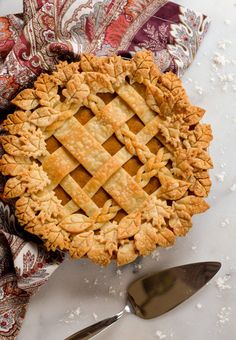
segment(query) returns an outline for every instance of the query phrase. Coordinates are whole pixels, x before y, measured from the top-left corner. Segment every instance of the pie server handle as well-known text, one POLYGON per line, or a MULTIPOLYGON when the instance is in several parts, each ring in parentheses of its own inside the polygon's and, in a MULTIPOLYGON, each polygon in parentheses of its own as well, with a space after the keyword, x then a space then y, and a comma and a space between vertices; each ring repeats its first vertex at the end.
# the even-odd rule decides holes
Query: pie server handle
POLYGON ((100 321, 81 330, 66 338, 65 340, 86 340, 90 339, 94 336, 101 332, 118 320, 126 313, 124 312, 130 312, 129 308, 127 305, 122 311, 111 317, 100 321))

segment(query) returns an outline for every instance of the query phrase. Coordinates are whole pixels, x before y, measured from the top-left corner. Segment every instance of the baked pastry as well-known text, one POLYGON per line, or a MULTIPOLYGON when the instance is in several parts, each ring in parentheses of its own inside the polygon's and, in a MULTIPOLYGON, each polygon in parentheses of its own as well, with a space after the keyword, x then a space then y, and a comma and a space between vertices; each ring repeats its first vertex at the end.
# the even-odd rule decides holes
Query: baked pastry
POLYGON ((117 56, 107 57, 97 57, 90 55, 82 55, 81 60, 73 63, 61 62, 52 74, 41 74, 35 82, 33 89, 24 89, 12 102, 19 108, 4 121, 4 127, 9 133, 1 138, 5 153, 1 160, 0 167, 3 174, 11 176, 6 183, 4 193, 6 198, 17 197, 16 206, 16 216, 26 230, 42 238, 48 250, 60 249, 69 252, 72 258, 80 258, 86 256, 100 265, 105 265, 115 258, 119 266, 134 261, 138 255, 147 255, 158 246, 165 247, 173 245, 176 236, 184 236, 192 225, 191 216, 203 212, 209 207, 204 199, 208 194, 211 184, 207 171, 213 166, 206 149, 213 136, 209 125, 199 123, 204 113, 203 109, 191 105, 180 80, 174 73, 162 74, 155 65, 150 51, 138 52, 129 62, 117 56))

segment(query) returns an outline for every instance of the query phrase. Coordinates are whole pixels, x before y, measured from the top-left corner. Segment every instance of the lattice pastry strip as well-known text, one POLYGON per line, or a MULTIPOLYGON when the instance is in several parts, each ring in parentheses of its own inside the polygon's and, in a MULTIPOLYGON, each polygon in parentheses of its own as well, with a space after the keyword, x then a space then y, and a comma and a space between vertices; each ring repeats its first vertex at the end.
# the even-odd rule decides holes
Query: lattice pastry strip
POLYGON ((9 134, 1 138, 5 153, 0 162, 0 168, 3 174, 12 176, 5 185, 4 194, 6 198, 18 197, 16 204, 16 215, 25 229, 41 237, 48 249, 68 250, 74 259, 86 256, 95 262, 103 265, 109 263, 114 257, 119 265, 133 261, 138 255, 147 255, 159 245, 163 247, 173 244, 176 236, 184 236, 192 225, 191 218, 193 214, 205 211, 209 207, 203 198, 207 196, 211 185, 208 173, 213 164, 206 150, 212 138, 210 126, 198 123, 205 111, 190 104, 180 80, 172 73, 161 74, 155 65, 151 53, 146 51, 137 53, 130 61, 126 61, 117 56, 100 58, 88 55, 83 55, 80 62, 68 64, 64 62, 59 64, 56 71, 52 75, 42 74, 34 84, 34 88, 23 91, 12 101, 19 109, 5 120, 4 125, 9 134), (80 186, 73 174, 79 166, 83 166, 89 174, 87 182, 80 186), (85 124, 76 118, 82 107, 87 107, 93 115, 85 124), (57 196, 57 185, 69 196, 69 200, 64 206, 57 196), (101 189, 107 197, 102 206, 96 204, 95 196, 99 194, 101 189), (59 147, 51 153, 49 145, 46 141, 53 137, 58 141, 59 147), (134 121, 141 121, 142 127, 138 132, 132 129, 134 121), (149 145, 152 141, 158 145, 154 153, 149 145), (103 97, 107 92, 111 99, 108 104, 103 97), (105 146, 111 139, 110 152, 105 146), (139 164, 138 168, 133 168, 134 164, 139 164))

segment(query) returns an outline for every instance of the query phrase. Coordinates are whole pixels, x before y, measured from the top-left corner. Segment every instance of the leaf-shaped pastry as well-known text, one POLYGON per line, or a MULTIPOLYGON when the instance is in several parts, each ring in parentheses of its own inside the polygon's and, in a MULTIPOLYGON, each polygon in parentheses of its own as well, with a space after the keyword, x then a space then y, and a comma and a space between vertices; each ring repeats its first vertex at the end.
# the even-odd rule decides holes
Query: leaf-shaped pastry
POLYGON ((84 256, 89 251, 92 246, 93 243, 94 233, 93 231, 87 231, 89 232, 84 232, 77 235, 73 237, 70 246, 69 251, 72 258, 78 259, 84 256))
POLYGON ((48 227, 47 232, 41 237, 46 241, 45 244, 47 250, 51 250, 55 251, 57 249, 64 250, 68 250, 70 242, 69 235, 65 230, 63 230, 58 226, 54 224, 51 224, 50 230, 48 227))
POLYGON ((139 212, 134 212, 124 217, 120 222, 118 228, 118 239, 123 239, 134 236, 139 230, 140 229, 141 221, 141 213, 139 212))
POLYGON ((23 176, 22 174, 22 177, 25 184, 26 182, 27 192, 31 194, 32 194, 42 190, 48 185, 46 184, 50 184, 50 180, 49 180, 47 175, 45 171, 43 170, 42 166, 38 166, 37 164, 34 164, 29 167, 27 173, 23 176))
POLYGON ((83 72, 99 72, 101 68, 102 68, 104 64, 109 63, 109 59, 111 58, 105 56, 98 59, 94 55, 90 54, 84 54, 81 56, 80 65, 83 72))
POLYGON ((0 141, 2 142, 3 147, 6 152, 13 156, 25 156, 32 157, 36 158, 46 153, 46 144, 41 130, 31 129, 33 130, 22 132, 21 136, 17 137, 13 135, 3 136, 0 137, 0 141))
POLYGON ((198 151, 195 157, 194 157, 190 160, 190 164, 195 168, 202 170, 207 170, 212 168, 213 166, 212 161, 209 155, 206 151, 199 149, 198 150, 198 151))
POLYGON ((166 202, 156 198, 156 197, 152 196, 151 198, 147 200, 143 208, 141 220, 148 222, 152 222, 152 225, 158 229, 162 229, 162 227, 166 225, 166 219, 170 218, 171 212, 171 207, 169 207, 166 203, 166 202))
POLYGON ((80 62, 76 62, 68 64, 68 62, 66 61, 61 61, 56 67, 57 70, 53 72, 52 78, 57 85, 64 86, 74 75, 74 74, 78 72, 80 66, 80 62))
POLYGON ((176 179, 172 177, 163 175, 164 174, 159 173, 158 177, 160 181, 161 185, 161 186, 157 191, 157 197, 158 197, 169 200, 177 200, 184 196, 190 185, 191 184, 184 181, 176 179))
POLYGON ((119 246, 119 248, 117 254, 117 262, 118 266, 124 265, 132 262, 137 258, 138 254, 134 244, 134 241, 129 241, 129 243, 125 243, 119 246))
POLYGON ((194 106, 189 105, 184 108, 182 106, 181 111, 183 114, 183 118, 185 123, 190 126, 193 125, 197 124, 203 116, 205 112, 205 110, 201 108, 194 106))
POLYGON ((163 123, 159 125, 159 132, 157 136, 157 137, 166 147, 166 148, 174 150, 178 148, 180 145, 180 132, 179 128, 177 124, 173 125, 170 122, 170 120, 165 120, 167 121, 163 121, 163 123))
POLYGON ((90 219, 84 215, 80 214, 73 214, 68 216, 67 216, 60 222, 59 226, 63 229, 71 233, 80 233, 86 230, 93 225, 90 219))
POLYGON ((105 93, 109 92, 110 93, 114 93, 114 90, 112 84, 110 80, 106 75, 96 72, 87 72, 89 73, 84 73, 84 78, 90 89, 92 93, 105 93))
POLYGON ((99 69, 99 71, 103 73, 104 74, 108 74, 110 77, 113 84, 113 86, 117 87, 121 86, 121 84, 125 82, 125 78, 132 72, 132 65, 129 61, 128 63, 119 56, 112 56, 107 63, 103 63, 99 69))
POLYGON ((18 134, 22 131, 26 130, 29 128, 28 115, 27 111, 18 111, 20 110, 16 111, 12 114, 8 115, 6 120, 3 123, 3 127, 11 134, 18 134))
POLYGON ((31 110, 35 108, 39 105, 39 100, 34 89, 26 89, 22 91, 12 100, 12 103, 23 110, 31 110))
POLYGON ((169 247, 173 245, 175 241, 175 236, 173 232, 173 231, 166 227, 167 228, 163 228, 163 230, 159 231, 157 234, 156 238, 156 242, 159 246, 164 247, 169 247))
POLYGON ((16 177, 10 178, 6 183, 4 189, 4 197, 7 198, 12 198, 17 197, 21 195, 25 192, 26 188, 26 184, 21 180, 21 177, 17 176, 16 177))
POLYGON ((192 149, 192 148, 185 150, 187 149, 182 149, 180 148, 175 152, 173 160, 173 167, 172 172, 175 176, 180 177, 184 179, 188 179, 192 174, 193 168, 191 165, 191 159, 197 155, 198 151, 198 149, 192 149))
POLYGON ((146 101, 149 107, 156 112, 162 117, 170 116, 172 112, 174 104, 174 99, 170 91, 164 87, 160 86, 162 85, 157 86, 151 85, 153 84, 148 84, 146 88, 146 93, 145 98, 146 96, 146 101))
POLYGON ((141 52, 141 51, 136 53, 134 57, 132 58, 133 68, 133 81, 140 83, 144 83, 146 85, 149 83, 156 84, 159 77, 161 73, 160 73, 159 69, 155 66, 153 61, 154 61, 151 51, 147 51, 141 52))
POLYGON ((59 118, 59 113, 54 109, 47 107, 40 107, 33 111, 29 116, 29 121, 35 125, 42 128, 46 127, 50 125, 54 122, 59 118))
POLYGON ((173 101, 175 106, 180 105, 178 106, 188 105, 189 103, 188 96, 187 98, 186 92, 183 87, 182 84, 181 80, 177 77, 177 75, 171 72, 166 72, 168 73, 161 74, 158 80, 158 84, 160 84, 161 88, 165 88, 169 90, 172 96, 173 101))
POLYGON ((28 222, 32 221, 35 216, 35 210, 37 206, 37 204, 30 196, 26 195, 23 196, 17 200, 16 205, 16 217, 18 218, 19 222, 23 224, 27 224, 28 222))
POLYGON ((19 140, 21 144, 21 148, 24 154, 30 157, 36 158, 40 156, 45 154, 46 150, 46 145, 42 131, 39 129, 33 129, 30 131, 23 134, 19 139, 19 140))
POLYGON ((38 215, 43 223, 47 220, 61 216, 62 212, 62 208, 61 203, 58 199, 53 191, 51 192, 44 191, 41 193, 32 195, 32 199, 37 203, 36 206, 38 207, 37 210, 39 213, 38 215))
POLYGON ((55 83, 50 75, 46 74, 41 74, 37 79, 35 83, 35 92, 39 99, 39 103, 43 106, 45 106, 52 107, 55 103, 59 101, 60 99, 59 95, 57 94, 58 90, 58 86, 55 83))
POLYGON ((205 197, 207 196, 210 190, 211 186, 211 181, 209 175, 207 171, 197 171, 199 172, 194 172, 192 178, 192 182, 189 189, 193 192, 196 196, 205 197))
POLYGON ((98 240, 94 239, 93 238, 93 243, 91 248, 90 249, 87 253, 88 258, 92 260, 93 262, 98 264, 104 266, 110 263, 111 259, 111 254, 105 250, 105 245, 99 242, 98 240))
POLYGON ((114 221, 113 223, 108 223, 101 227, 101 237, 100 242, 105 244, 105 251, 107 251, 111 257, 113 254, 113 252, 117 252, 118 248, 117 235, 118 235, 117 230, 117 225, 114 221))
POLYGON ((66 85, 66 89, 63 90, 62 93, 67 99, 68 102, 70 103, 74 103, 80 105, 82 104, 84 98, 85 98, 89 95, 90 91, 88 85, 84 84, 83 81, 83 76, 79 74, 75 74, 66 85))
POLYGON ((172 206, 173 210, 173 213, 169 221, 170 226, 173 230, 175 235, 178 236, 185 236, 191 227, 192 226, 191 215, 187 210, 187 206, 180 204, 176 202, 173 202, 172 206))
POLYGON ((0 160, 0 170, 2 174, 6 176, 7 175, 15 176, 20 175, 27 170, 31 162, 28 157, 16 157, 6 154, 4 154, 2 158, 0 160))
POLYGON ((176 203, 180 205, 183 205, 183 208, 186 209, 189 214, 192 215, 204 212, 209 208, 209 206, 203 198, 191 195, 180 199, 176 203))
POLYGON ((139 251, 140 255, 144 255, 143 256, 147 255, 151 252, 156 248, 157 238, 157 230, 153 227, 152 227, 151 223, 143 223, 141 227, 139 232, 134 236, 135 242, 135 246, 138 251, 139 251))
POLYGON ((210 142, 212 139, 212 133, 211 126, 208 124, 197 124, 194 129, 195 130, 190 131, 190 134, 188 138, 190 145, 195 148, 203 148, 203 149, 208 147, 210 142))

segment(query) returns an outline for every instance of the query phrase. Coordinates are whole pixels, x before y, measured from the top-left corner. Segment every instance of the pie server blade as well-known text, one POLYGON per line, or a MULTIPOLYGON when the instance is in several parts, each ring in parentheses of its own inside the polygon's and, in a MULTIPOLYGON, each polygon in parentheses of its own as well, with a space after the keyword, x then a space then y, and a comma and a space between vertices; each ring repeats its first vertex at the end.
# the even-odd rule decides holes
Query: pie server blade
POLYGON ((171 310, 190 297, 206 284, 217 273, 221 266, 221 263, 217 262, 200 262, 180 266, 167 269, 160 272, 153 273, 142 277, 130 284, 127 294, 127 303, 124 309, 119 313, 111 317, 98 322, 66 338, 65 340, 81 340, 90 339, 105 329, 120 318, 127 313, 133 313, 144 319, 150 319, 161 315, 171 310))

